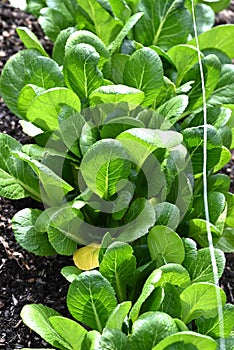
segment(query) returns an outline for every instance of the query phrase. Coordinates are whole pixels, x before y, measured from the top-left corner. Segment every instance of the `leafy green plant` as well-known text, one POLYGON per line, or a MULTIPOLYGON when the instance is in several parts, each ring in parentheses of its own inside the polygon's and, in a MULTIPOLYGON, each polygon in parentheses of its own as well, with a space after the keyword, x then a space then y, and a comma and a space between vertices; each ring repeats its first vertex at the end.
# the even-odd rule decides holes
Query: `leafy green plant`
MULTIPOLYGON (((100 264, 99 271, 82 272, 74 267, 66 267, 62 269, 62 273, 71 283, 68 291, 67 300, 68 309, 75 320, 87 326, 82 326, 78 323, 62 316, 52 309, 41 305, 26 305, 23 309, 21 314, 24 322, 53 346, 60 349, 146 349, 167 349, 171 348, 182 349, 199 349, 203 346, 207 349, 217 349, 221 336, 225 336, 224 341, 232 341, 230 335, 234 327, 233 316, 234 305, 225 304, 225 293, 212 283, 211 260, 209 249, 196 250, 194 241, 186 239, 181 243, 185 246, 189 244, 194 247, 195 254, 191 255, 188 249, 185 253, 186 267, 176 263, 170 263, 155 269, 154 259, 143 265, 139 264, 140 260, 138 251, 138 258, 134 255, 135 245, 133 249, 130 245, 120 242, 111 243, 107 248, 104 244, 105 254, 99 254, 100 264), (217 294, 219 294, 224 313, 224 335, 220 335, 219 321, 217 311, 217 294)), ((225 260, 222 251, 217 249, 216 255, 220 276, 224 270, 225 260)), ((144 250, 139 245, 141 255, 145 256, 144 250)))

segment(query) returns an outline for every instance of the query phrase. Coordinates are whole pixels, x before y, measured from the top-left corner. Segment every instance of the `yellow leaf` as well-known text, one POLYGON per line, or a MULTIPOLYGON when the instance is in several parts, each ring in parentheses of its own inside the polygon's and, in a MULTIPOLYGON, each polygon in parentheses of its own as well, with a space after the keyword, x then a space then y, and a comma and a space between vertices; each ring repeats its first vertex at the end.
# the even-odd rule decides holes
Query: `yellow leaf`
POLYGON ((84 270, 91 270, 97 267, 99 267, 99 264, 98 257, 100 249, 100 245, 96 244, 91 244, 77 250, 73 255, 73 259, 75 264, 79 269, 84 270))

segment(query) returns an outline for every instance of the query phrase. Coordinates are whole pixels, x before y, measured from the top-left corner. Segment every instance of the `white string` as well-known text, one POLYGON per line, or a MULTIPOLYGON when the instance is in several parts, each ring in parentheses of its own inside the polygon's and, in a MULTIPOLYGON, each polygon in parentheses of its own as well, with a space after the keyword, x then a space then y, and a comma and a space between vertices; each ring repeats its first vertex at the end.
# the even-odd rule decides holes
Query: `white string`
MULTIPOLYGON (((219 282, 218 269, 216 260, 215 255, 215 251, 213 243, 213 239, 211 231, 210 215, 209 210, 208 198, 207 173, 207 111, 206 95, 205 84, 205 80, 200 51, 200 47, 199 43, 197 30, 194 0, 191 0, 192 6, 192 12, 194 31, 196 41, 196 45, 198 52, 198 60, 200 69, 200 73, 202 86, 203 110, 203 117, 204 135, 203 158, 203 193, 204 201, 205 215, 207 231, 207 235, 209 246, 214 277, 215 284, 219 287, 219 282)), ((226 350, 225 342, 224 337, 224 326, 223 311, 221 295, 220 291, 217 287, 216 291, 216 295, 218 306, 219 330, 221 339, 220 340, 220 350, 226 350)))

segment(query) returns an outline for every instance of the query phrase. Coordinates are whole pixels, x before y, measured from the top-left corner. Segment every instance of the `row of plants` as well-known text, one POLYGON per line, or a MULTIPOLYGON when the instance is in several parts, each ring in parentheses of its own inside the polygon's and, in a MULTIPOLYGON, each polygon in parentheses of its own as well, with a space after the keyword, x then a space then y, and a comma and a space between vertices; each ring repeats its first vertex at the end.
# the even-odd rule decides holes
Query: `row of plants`
POLYGON ((64 267, 62 273, 71 283, 68 291, 67 306, 74 320, 65 318, 50 308, 40 305, 25 305, 21 314, 24 322, 55 348, 80 350, 91 349, 156 349, 233 349, 234 306, 226 303, 226 295, 217 283, 224 270, 226 252, 234 252, 234 195, 229 192, 230 178, 219 172, 230 159, 230 150, 233 146, 234 110, 233 25, 214 27, 215 12, 227 6, 229 1, 195 1, 196 24, 199 29, 199 48, 197 48, 192 12, 192 2, 180 0, 67 0, 62 3, 57 0, 28 1, 28 10, 38 17, 45 34, 54 42, 52 58, 44 49, 35 35, 26 27, 18 27, 17 32, 26 48, 10 58, 3 70, 0 81, 1 94, 9 109, 20 118, 24 132, 33 137, 35 143, 23 145, 8 135, 0 133, 0 195, 12 199, 30 197, 39 202, 38 209, 24 208, 13 217, 12 225, 16 240, 25 249, 37 255, 73 255, 75 266, 64 267), (210 223, 208 222, 204 202, 204 142, 207 142, 207 180, 210 223), (199 59, 203 69, 208 124, 204 126, 204 94, 199 59), (214 251, 208 239, 207 230, 212 232, 214 251))

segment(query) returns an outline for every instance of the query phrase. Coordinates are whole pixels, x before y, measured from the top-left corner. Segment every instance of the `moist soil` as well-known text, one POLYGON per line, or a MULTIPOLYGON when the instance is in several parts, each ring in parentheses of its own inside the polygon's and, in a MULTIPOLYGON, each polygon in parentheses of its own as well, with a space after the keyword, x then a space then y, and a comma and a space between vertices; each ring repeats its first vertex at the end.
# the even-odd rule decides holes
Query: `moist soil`
MULTIPOLYGON (((48 344, 28 328, 23 323, 20 317, 20 311, 25 304, 34 303, 41 303, 56 310, 66 317, 70 317, 66 305, 66 296, 69 284, 60 273, 61 268, 68 265, 73 265, 71 257, 58 256, 52 257, 38 257, 23 250, 17 243, 12 232, 11 219, 16 212, 26 207, 33 208, 37 208, 38 204, 30 199, 26 199, 14 201, 5 199, 0 197, 0 349, 9 350, 20 349, 24 347, 37 348, 52 348, 48 344)), ((38 37, 48 53, 51 53, 52 45, 50 41, 44 37, 43 33, 37 21, 33 16, 14 8, 9 5, 8 1, 0 0, 0 72, 8 59, 15 53, 24 48, 15 31, 18 26, 25 26, 32 30, 38 37)), ((23 144, 30 142, 30 138, 23 133, 17 118, 11 113, 5 105, 0 96, 0 132, 6 133, 19 141, 23 144)), ((234 254, 226 254, 226 264, 225 271, 221 280, 221 286, 226 292, 228 302, 234 304, 234 254)), ((230 8, 219 14, 216 19, 216 24, 234 23, 234 4, 231 4, 230 8)), ((232 160, 222 171, 229 175, 232 181, 231 191, 234 192, 234 186, 233 182, 234 174, 234 155, 232 160)))

